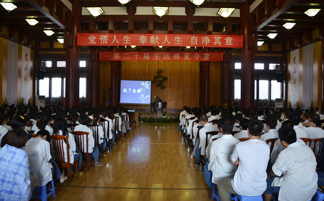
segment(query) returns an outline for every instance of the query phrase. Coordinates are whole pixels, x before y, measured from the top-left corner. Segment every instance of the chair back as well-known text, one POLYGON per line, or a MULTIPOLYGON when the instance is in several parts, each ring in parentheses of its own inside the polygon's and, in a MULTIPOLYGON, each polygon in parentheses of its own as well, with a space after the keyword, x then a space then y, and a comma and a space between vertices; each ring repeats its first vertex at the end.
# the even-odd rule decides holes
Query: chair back
POLYGON ((321 160, 323 152, 322 147, 322 138, 316 138, 318 139, 314 139, 314 145, 313 150, 315 154, 317 162, 318 164, 321 160))
POLYGON ((241 138, 239 139, 241 142, 249 140, 249 138, 241 138))
POLYGON ((93 136, 95 141, 95 144, 97 145, 101 144, 100 143, 99 128, 100 127, 96 124, 92 124, 88 126, 93 132, 93 136))
POLYGON ((212 125, 217 126, 218 120, 216 119, 213 120, 208 123, 211 123, 212 125))
POLYGON ((108 135, 109 123, 106 119, 102 118, 101 117, 99 124, 103 127, 104 133, 104 138, 107 138, 108 135))
POLYGON ((74 128, 79 124, 72 123, 74 124, 67 124, 67 127, 71 129, 71 131, 74 131, 74 128))
POLYGON ((115 134, 117 134, 119 129, 119 117, 116 117, 115 120, 115 127, 114 125, 115 130, 115 134))
POLYGON ((77 148, 83 153, 88 153, 88 137, 89 133, 87 132, 80 131, 76 131, 71 133, 74 135, 77 148))
POLYGON ((205 126, 198 126, 197 138, 199 138, 199 135, 200 129, 204 127, 205 126))
POLYGON ((193 132, 194 128, 193 130, 194 123, 200 123, 198 122, 200 121, 196 120, 192 122, 192 127, 190 135, 191 140, 193 137, 193 132))
POLYGON ((38 134, 32 134, 32 136, 34 139, 37 135, 38 134))
POLYGON ((205 150, 207 148, 209 139, 213 136, 218 134, 220 132, 216 131, 208 131, 210 132, 206 132, 206 139, 205 150))
POLYGON ((308 138, 299 138, 305 142, 305 144, 311 148, 312 148, 311 143, 312 145, 312 139, 308 138))
POLYGON ((276 140, 278 139, 276 138, 272 138, 274 139, 270 139, 266 140, 266 142, 270 147, 270 152, 271 154, 276 140))
POLYGON ((56 161, 60 163, 65 163, 64 157, 65 155, 64 150, 64 145, 65 147, 67 159, 67 162, 70 162, 69 155, 68 137, 67 136, 59 135, 54 135, 50 136, 51 140, 51 144, 54 150, 55 158, 56 161), (65 140, 65 145, 64 143, 65 140))

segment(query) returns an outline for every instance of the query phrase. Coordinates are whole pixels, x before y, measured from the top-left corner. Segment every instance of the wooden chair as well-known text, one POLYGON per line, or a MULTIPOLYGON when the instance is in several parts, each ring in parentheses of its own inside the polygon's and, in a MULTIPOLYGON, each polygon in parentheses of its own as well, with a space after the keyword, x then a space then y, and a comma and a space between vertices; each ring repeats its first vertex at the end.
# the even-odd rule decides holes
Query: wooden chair
POLYGON ((34 130, 30 130, 32 131, 28 131, 28 134, 34 134, 34 130))
POLYGON ((211 132, 206 132, 206 139, 205 150, 206 150, 208 145, 209 139, 213 136, 218 134, 220 132, 216 131, 209 131, 211 132))
POLYGON ((249 140, 249 138, 241 138, 239 139, 241 142, 249 140))
POLYGON ((71 129, 71 131, 74 131, 74 128, 79 124, 74 124, 76 123, 72 124, 67 124, 67 127, 71 129))
POLYGON ((98 147, 99 151, 100 152, 102 157, 103 157, 103 154, 104 150, 102 150, 102 146, 104 145, 100 144, 100 140, 101 141, 99 134, 99 126, 96 124, 92 124, 88 126, 90 127, 89 128, 93 131, 93 135, 95 142, 95 143, 98 147))
POLYGON ((76 131, 71 133, 74 135, 77 148, 81 151, 83 157, 86 157, 87 169, 88 172, 90 167, 91 167, 92 161, 92 153, 88 153, 88 137, 89 133, 88 132, 76 131), (90 160, 89 162, 89 158, 90 156, 90 160), (90 161, 90 166, 89 164, 90 161))
POLYGON ((35 138, 37 134, 32 134, 32 137, 35 138))
POLYGON ((234 135, 237 133, 241 132, 239 131, 232 131, 231 134, 234 135))
POLYGON ((192 151, 193 149, 193 140, 192 142, 193 134, 193 129, 194 123, 198 123, 200 121, 196 120, 192 122, 192 129, 190 134, 189 135, 188 142, 188 146, 189 146, 192 151))
POLYGON ((216 119, 213 120, 208 123, 211 123, 212 125, 217 126, 218 120, 216 119))
POLYGON ((322 138, 318 138, 313 140, 314 141, 314 145, 313 150, 315 154, 318 165, 319 164, 321 160, 323 152, 322 151, 322 138))
POLYGON ((266 142, 270 147, 270 152, 271 154, 276 140, 278 139, 274 138, 272 139, 270 139, 266 140, 266 142))
POLYGON ((312 148, 311 144, 312 146, 312 139, 306 138, 299 138, 305 142, 305 144, 311 148, 312 148))
POLYGON ((55 160, 57 164, 61 169, 66 168, 67 170, 68 176, 67 174, 68 180, 68 187, 70 183, 70 169, 73 165, 75 169, 75 177, 77 180, 78 162, 79 159, 74 160, 74 164, 70 164, 70 159, 68 141, 68 137, 60 135, 53 135, 49 137, 51 138, 51 144, 54 150, 55 158, 55 160), (67 157, 66 163, 65 160, 65 153, 67 157), (64 146, 64 141, 65 141, 65 145, 64 146), (64 147, 65 146, 66 146, 65 150, 64 147), (66 154, 65 152, 66 150, 66 154))

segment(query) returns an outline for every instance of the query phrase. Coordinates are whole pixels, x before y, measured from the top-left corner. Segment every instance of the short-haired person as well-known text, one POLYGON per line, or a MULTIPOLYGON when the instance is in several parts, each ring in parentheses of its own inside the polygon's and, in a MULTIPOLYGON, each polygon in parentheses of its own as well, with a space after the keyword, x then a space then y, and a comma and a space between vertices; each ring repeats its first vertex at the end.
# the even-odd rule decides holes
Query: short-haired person
MULTIPOLYGON (((231 119, 224 119, 224 120, 221 125, 220 132, 222 132, 222 136, 216 140, 212 142, 210 150, 208 169, 212 171, 212 177, 211 182, 215 184, 218 184, 221 179, 226 178, 233 177, 237 168, 237 166, 231 163, 229 159, 232 154, 236 144, 240 142, 239 140, 232 136, 233 122, 231 119)), ((210 186, 208 187, 212 189, 212 185, 208 185, 210 186)))
POLYGON ((34 185, 37 179, 35 175, 30 175, 29 163, 27 153, 22 149, 25 145, 28 139, 28 137, 22 129, 16 129, 10 131, 6 136, 7 143, 0 151, 0 200, 17 200, 26 201, 30 200, 34 185))
POLYGON ((186 110, 187 106, 183 106, 183 111, 180 112, 179 117, 179 122, 178 129, 179 133, 181 133, 183 124, 182 124, 184 116, 186 115, 186 110))
POLYGON ((234 178, 229 178, 221 179, 218 184, 218 188, 220 197, 222 201, 231 201, 230 193, 242 195, 247 196, 258 196, 263 194, 267 187, 266 181, 267 177, 266 171, 269 159, 270 152, 270 148, 264 141, 260 140, 261 133, 263 129, 263 123, 258 120, 253 120, 249 122, 248 128, 249 140, 236 144, 235 148, 232 155, 231 155, 230 159, 233 164, 238 165, 237 171, 235 173, 234 178))
POLYGON ((33 129, 35 134, 38 133, 39 130, 43 130, 43 129, 47 130, 50 134, 50 135, 54 135, 52 134, 54 133, 52 127, 51 128, 50 124, 52 120, 51 114, 48 113, 43 115, 42 116, 41 118, 35 125, 34 124, 32 129, 33 129))
POLYGON ((300 121, 301 123, 301 118, 299 114, 295 113, 292 113, 289 118, 289 119, 294 125, 293 129, 295 130, 297 138, 308 138, 308 135, 304 128, 299 127, 300 121))
POLYGON ((196 160, 197 160, 195 164, 198 165, 200 165, 200 155, 201 155, 205 156, 206 138, 206 132, 215 131, 217 131, 217 127, 213 126, 212 124, 208 122, 208 118, 207 118, 206 114, 201 114, 199 118, 199 121, 204 127, 200 129, 199 134, 199 145, 197 150, 196 151, 196 160))
POLYGON ((273 116, 269 116, 266 120, 266 126, 269 131, 266 133, 262 135, 261 136, 261 140, 265 141, 269 139, 278 139, 278 133, 276 129, 277 123, 277 119, 273 116))
POLYGON ((313 139, 320 138, 324 138, 324 130, 320 128, 321 124, 321 122, 320 118, 318 114, 311 114, 309 118, 308 126, 310 127, 305 128, 306 133, 307 131, 308 137, 308 138, 313 139))
POLYGON ((243 118, 240 120, 239 127, 241 131, 235 134, 234 137, 238 139, 245 138, 249 138, 248 132, 247 131, 249 120, 245 118, 243 118))
POLYGON ((210 122, 214 120, 218 120, 221 118, 217 115, 219 114, 219 110, 215 108, 214 107, 211 111, 211 115, 208 119, 208 122, 210 122))
MULTIPOLYGON (((75 131, 89 132, 88 139, 88 150, 80 150, 81 152, 86 153, 91 153, 95 161, 95 166, 99 166, 104 164, 100 162, 99 161, 99 151, 98 147, 95 144, 94 135, 93 137, 93 132, 88 126, 88 125, 90 121, 88 116, 84 114, 79 117, 79 122, 80 124, 75 127, 74 130, 75 131)), ((84 139, 84 147, 86 147, 86 139, 84 139)))
POLYGON ((297 143, 297 139, 295 130, 291 128, 282 128, 279 133, 279 137, 282 144, 286 149, 281 152, 278 157, 276 161, 272 167, 272 171, 267 181, 267 189, 264 194, 264 200, 268 201, 272 200, 272 193, 280 194, 278 200, 303 200, 301 201, 311 200, 316 192, 317 188, 317 183, 318 177, 316 171, 316 160, 315 156, 313 152, 308 146, 297 143))
POLYGON ((235 132, 240 131, 241 131, 239 127, 239 122, 243 119, 243 115, 240 113, 236 113, 235 116, 235 120, 234 124, 233 131, 237 131, 235 132))

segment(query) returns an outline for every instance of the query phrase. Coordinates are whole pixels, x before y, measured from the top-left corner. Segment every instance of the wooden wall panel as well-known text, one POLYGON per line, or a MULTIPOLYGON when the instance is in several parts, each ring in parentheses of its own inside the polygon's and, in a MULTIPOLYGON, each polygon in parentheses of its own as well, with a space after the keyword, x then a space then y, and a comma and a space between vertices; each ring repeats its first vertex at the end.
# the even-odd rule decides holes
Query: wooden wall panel
POLYGON ((1 95, 1 103, 2 105, 2 101, 6 96, 7 98, 7 70, 8 52, 8 40, 3 38, 0 38, 0 59, 1 77, 1 85, 2 83, 1 90, 2 90, 1 95))
MULTIPOLYGON (((157 75, 157 70, 161 69, 164 71, 162 75, 168 77, 168 79, 164 84, 166 87, 166 89, 161 89, 156 87, 157 82, 152 84, 152 101, 155 94, 159 97, 164 101, 168 102, 167 109, 181 109, 185 105, 192 107, 199 106, 199 62, 175 61, 123 61, 121 71, 121 79, 128 80, 153 80, 153 76, 157 75)), ((146 105, 136 105, 137 108, 150 108, 146 105)), ((130 105, 125 105, 128 107, 134 107, 136 106, 130 105)))
POLYGON ((322 99, 322 58, 322 41, 317 41, 319 42, 314 43, 313 48, 314 55, 313 62, 313 97, 314 107, 316 107, 321 108, 322 104, 321 105, 322 99))
POLYGON ((109 98, 108 95, 109 89, 111 86, 111 62, 109 61, 101 61, 100 64, 100 105, 104 105, 108 106, 109 102, 109 98))
POLYGON ((209 101, 210 105, 213 105, 217 107, 221 105, 221 62, 210 62, 210 96, 209 94, 210 99, 209 101))

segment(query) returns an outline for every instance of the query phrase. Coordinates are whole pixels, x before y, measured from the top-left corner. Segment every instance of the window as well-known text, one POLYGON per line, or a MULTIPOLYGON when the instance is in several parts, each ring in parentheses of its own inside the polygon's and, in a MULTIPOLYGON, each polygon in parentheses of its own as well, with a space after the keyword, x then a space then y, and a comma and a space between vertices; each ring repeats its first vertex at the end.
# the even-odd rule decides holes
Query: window
POLYGON ((63 78, 63 96, 65 99, 66 93, 66 87, 65 89, 66 83, 66 78, 63 78))
POLYGON ((259 80, 259 100, 263 100, 267 99, 268 101, 269 97, 269 81, 267 80, 259 80))
POLYGON ((264 63, 255 63, 254 68, 256 70, 264 70, 264 63))
POLYGON ((241 63, 235 63, 234 66, 235 69, 241 69, 241 63))
POLYGON ((257 100, 257 88, 258 90, 257 85, 257 80, 255 80, 254 93, 254 99, 257 100))
POLYGON ((59 77, 53 77, 52 80, 51 85, 52 83, 52 89, 51 87, 52 92, 51 93, 51 97, 57 98, 61 96, 62 95, 61 93, 62 79, 59 77))
POLYGON ((269 70, 276 70, 276 66, 281 64, 274 63, 270 63, 269 66, 269 70))
POLYGON ((57 67, 66 67, 66 61, 57 61, 57 67))
POLYGON ((234 99, 239 99, 240 101, 241 97, 241 80, 239 79, 235 79, 234 82, 234 99))
POLYGON ((49 97, 49 79, 50 78, 46 77, 42 80, 39 80, 39 95, 42 95, 46 97, 49 97))
POLYGON ((278 82, 275 80, 271 80, 271 100, 274 100, 278 98, 278 99, 283 97, 281 97, 282 91, 282 83, 278 82))
POLYGON ((80 98, 85 97, 86 97, 86 85, 87 87, 86 82, 87 81, 85 77, 81 77, 79 80, 79 96, 80 98))
POLYGON ((45 61, 45 67, 51 68, 52 66, 52 61, 45 61))
POLYGON ((85 60, 81 60, 79 63, 79 65, 81 68, 85 68, 86 66, 86 61, 85 60))

